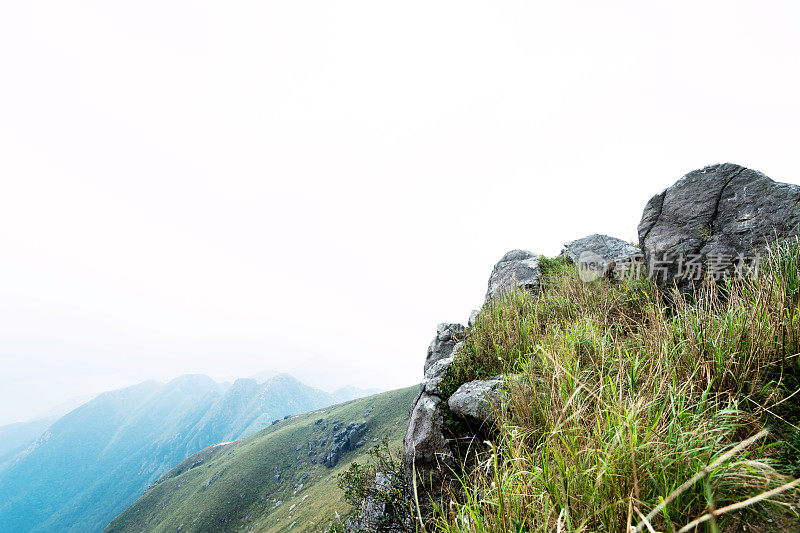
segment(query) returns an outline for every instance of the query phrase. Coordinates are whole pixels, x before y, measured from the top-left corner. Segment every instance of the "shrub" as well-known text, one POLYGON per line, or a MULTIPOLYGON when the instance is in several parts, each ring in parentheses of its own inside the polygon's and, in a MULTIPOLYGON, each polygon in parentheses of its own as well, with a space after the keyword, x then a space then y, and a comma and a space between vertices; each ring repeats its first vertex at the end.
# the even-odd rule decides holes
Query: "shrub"
POLYGON ((411 497, 399 459, 400 453, 393 454, 389 448, 388 441, 385 437, 382 442, 374 446, 368 451, 369 459, 366 464, 352 463, 349 469, 339 474, 337 481, 340 489, 344 491, 344 497, 353 507, 352 513, 334 527, 334 531, 402 532, 413 530, 411 516, 411 497))

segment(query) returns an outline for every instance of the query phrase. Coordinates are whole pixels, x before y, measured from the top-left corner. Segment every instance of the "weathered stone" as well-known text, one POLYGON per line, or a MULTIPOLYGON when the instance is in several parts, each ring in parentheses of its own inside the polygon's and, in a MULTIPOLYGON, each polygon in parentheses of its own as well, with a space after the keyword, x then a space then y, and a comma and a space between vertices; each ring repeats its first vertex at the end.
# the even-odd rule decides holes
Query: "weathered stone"
POLYGON ((639 240, 648 270, 660 285, 668 287, 675 285, 684 292, 698 285, 703 276, 709 272, 709 261, 716 263, 714 273, 720 276, 732 273, 738 255, 750 256, 771 242, 800 234, 800 186, 776 182, 759 172, 729 163, 706 167, 689 173, 663 192, 651 198, 645 208, 638 228, 639 240), (715 261, 722 258, 722 264, 715 261))
POLYGON ((426 393, 442 397, 442 392, 440 388, 440 384, 445 375, 447 370, 454 360, 459 351, 460 347, 463 346, 463 341, 459 341, 453 348, 450 356, 443 359, 439 359, 429 367, 425 373, 424 380, 422 384, 422 388, 426 393))
POLYGON ((473 310, 470 314, 467 325, 468 328, 472 328, 476 322, 478 315, 479 317, 480 310, 473 310))
POLYGON ((453 413, 466 419, 471 422, 480 424, 493 425, 495 421, 495 415, 503 397, 505 378, 502 374, 486 380, 476 380, 461 385, 450 397, 446 402, 453 413))
POLYGON ((436 336, 429 346, 428 349, 424 367, 424 373, 428 371, 429 367, 437 361, 449 357, 452 353, 454 347, 458 341, 464 337, 465 329, 463 325, 455 323, 442 323, 437 326, 437 332, 436 336))
POLYGON ((586 237, 569 242, 564 245, 561 255, 565 260, 578 266, 580 276, 585 281, 591 281, 612 273, 620 273, 642 260, 642 253, 639 248, 621 239, 599 234, 593 234, 586 237))
POLYGON ((362 422, 357 424, 353 422, 343 429, 333 435, 333 443, 329 451, 324 454, 321 462, 330 468, 334 468, 345 453, 358 447, 360 441, 367 431, 367 422, 362 422))
POLYGON ((515 286, 534 293, 538 292, 540 284, 540 274, 539 261, 541 256, 525 250, 512 250, 504 255, 494 267, 489 280, 486 300, 488 301, 506 292, 511 291, 515 286))
POLYGON ((430 368, 429 373, 426 373, 426 377, 422 384, 422 390, 427 393, 442 397, 442 392, 440 388, 440 384, 445 374, 447 369, 453 362, 454 358, 452 356, 438 361, 430 368))
POLYGON ((406 477, 412 487, 416 486, 422 516, 428 516, 434 502, 438 502, 442 495, 449 470, 454 467, 454 457, 444 432, 443 402, 439 397, 428 394, 422 391, 412 406, 410 417, 403 443, 403 465, 406 477))

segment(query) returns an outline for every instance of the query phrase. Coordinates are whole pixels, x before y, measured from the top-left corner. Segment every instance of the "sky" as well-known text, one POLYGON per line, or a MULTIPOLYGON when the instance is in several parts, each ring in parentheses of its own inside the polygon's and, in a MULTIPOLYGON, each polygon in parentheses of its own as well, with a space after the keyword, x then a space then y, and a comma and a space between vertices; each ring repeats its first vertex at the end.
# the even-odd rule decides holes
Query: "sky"
POLYGON ((193 372, 225 381, 267 370, 288 371, 323 389, 349 385, 390 389, 420 382, 426 349, 440 322, 466 322, 471 310, 481 306, 491 268, 506 251, 519 248, 556 256, 564 242, 595 232, 632 240, 646 200, 695 168, 728 160, 762 171, 775 180, 800 183, 800 5, 796 2, 691 2, 247 1, 56 1, 0 2, 0 424, 27 419, 73 397, 193 372))

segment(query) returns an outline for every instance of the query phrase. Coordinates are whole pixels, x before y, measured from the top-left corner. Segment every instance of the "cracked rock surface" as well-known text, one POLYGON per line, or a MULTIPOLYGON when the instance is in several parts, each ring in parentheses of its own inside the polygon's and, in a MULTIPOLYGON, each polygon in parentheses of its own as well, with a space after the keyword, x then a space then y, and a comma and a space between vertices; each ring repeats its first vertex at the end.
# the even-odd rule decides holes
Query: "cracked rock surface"
POLYGON ((463 344, 462 340, 452 348, 449 356, 438 360, 427 368, 424 375, 424 380, 422 384, 422 391, 441 397, 443 396, 440 386, 441 382, 445 375, 447 370, 452 363, 459 350, 463 344))
POLYGON ((412 406, 411 412, 403 443, 403 467, 405 476, 418 496, 419 511, 423 516, 430 517, 434 505, 440 502, 449 481, 448 473, 455 467, 454 457, 445 434, 444 407, 442 399, 436 395, 428 393, 422 390, 412 406))
POLYGON ((432 365, 442 359, 450 357, 457 342, 464 337, 466 330, 462 324, 454 323, 442 323, 437 326, 437 332, 436 336, 430 344, 428 348, 423 371, 427 374, 432 365))
POLYGON ((540 274, 539 261, 541 256, 525 250, 513 250, 506 253, 494 267, 489 280, 486 301, 491 300, 505 292, 512 290, 515 286, 534 293, 538 292, 540 285, 540 274))
POLYGON ((696 275, 686 275, 686 265, 680 263, 679 258, 693 259, 703 266, 697 269, 706 274, 709 259, 724 258, 724 265, 717 265, 718 270, 729 274, 733 269, 733 260, 741 254, 751 256, 767 243, 800 234, 800 186, 775 182, 760 172, 730 163, 707 166, 687 174, 666 190, 652 197, 645 207, 638 229, 639 241, 648 271, 653 273, 658 284, 669 287, 674 284, 683 291, 689 290, 696 275))
POLYGON ((430 514, 433 504, 439 502, 448 480, 446 475, 454 465, 453 454, 445 434, 444 412, 445 406, 439 384, 447 369, 452 362, 466 331, 462 324, 438 324, 436 336, 428 347, 424 368, 424 379, 419 395, 412 405, 408 424, 403 444, 403 465, 406 479, 415 485, 419 498, 420 511, 426 516, 430 514))

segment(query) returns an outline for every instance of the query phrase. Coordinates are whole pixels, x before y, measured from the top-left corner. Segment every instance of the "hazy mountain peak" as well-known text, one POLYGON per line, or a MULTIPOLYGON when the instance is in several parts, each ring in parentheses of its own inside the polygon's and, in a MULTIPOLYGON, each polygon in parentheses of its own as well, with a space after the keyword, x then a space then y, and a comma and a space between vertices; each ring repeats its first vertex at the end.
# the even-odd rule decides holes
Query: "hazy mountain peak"
POLYGON ((5 464, 0 473, 0 529, 21 530, 34 529, 47 531, 66 530, 79 523, 82 531, 99 530, 140 495, 145 488, 162 474, 196 452, 209 446, 246 437, 287 416, 312 411, 364 395, 363 391, 350 387, 331 393, 307 386, 287 373, 272 375, 264 384, 252 378, 238 379, 232 384, 220 384, 203 374, 185 374, 165 383, 150 381, 102 394, 59 419, 5 464))

